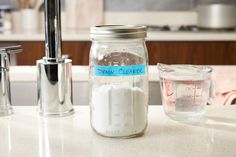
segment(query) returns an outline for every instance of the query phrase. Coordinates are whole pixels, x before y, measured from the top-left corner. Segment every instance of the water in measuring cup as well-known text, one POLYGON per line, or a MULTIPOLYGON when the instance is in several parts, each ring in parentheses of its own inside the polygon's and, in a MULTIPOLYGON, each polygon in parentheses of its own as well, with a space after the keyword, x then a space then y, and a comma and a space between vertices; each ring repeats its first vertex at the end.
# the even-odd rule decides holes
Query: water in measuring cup
POLYGON ((203 114, 205 109, 209 94, 209 81, 207 80, 193 80, 185 81, 187 80, 182 81, 178 80, 170 80, 162 79, 161 81, 163 91, 162 96, 163 100, 163 104, 166 112, 169 116, 175 119, 182 118, 197 117, 203 114))
POLYGON ((169 117, 177 120, 184 121, 189 121, 198 119, 202 116, 205 111, 205 108, 208 100, 209 94, 210 80, 206 77, 204 73, 199 73, 198 68, 187 67, 187 69, 183 68, 175 67, 176 69, 172 69, 170 73, 168 73, 164 76, 160 77, 162 93, 162 102, 164 106, 164 110, 169 117))

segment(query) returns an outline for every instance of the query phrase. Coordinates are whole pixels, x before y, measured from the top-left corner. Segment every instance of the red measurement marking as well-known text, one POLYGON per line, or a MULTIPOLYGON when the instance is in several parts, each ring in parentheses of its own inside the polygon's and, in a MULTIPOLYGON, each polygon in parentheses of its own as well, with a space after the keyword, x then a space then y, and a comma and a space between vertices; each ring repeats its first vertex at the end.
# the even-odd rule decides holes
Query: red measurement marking
POLYGON ((169 96, 173 95, 173 92, 166 92, 166 96, 169 96))
POLYGON ((192 106, 200 106, 202 104, 192 104, 192 106))
POLYGON ((166 96, 170 96, 173 95, 172 86, 171 82, 167 80, 165 80, 163 81, 164 85, 164 89, 165 93, 166 96))
POLYGON ((191 80, 186 80, 188 81, 183 81, 183 83, 189 85, 189 84, 193 84, 195 82, 191 80))
POLYGON ((175 106, 175 101, 173 100, 168 100, 167 98, 166 102, 167 106, 175 106))
POLYGON ((185 95, 184 98, 197 98, 202 97, 202 95, 185 95))
POLYGON ((202 82, 204 80, 187 80, 183 81, 183 83, 188 85, 192 85, 196 83, 202 82))
POLYGON ((191 95, 190 95, 184 95, 185 100, 186 99, 191 99, 195 97, 191 95))
POLYGON ((202 97, 202 95, 185 95, 184 98, 197 98, 202 97))
POLYGON ((207 80, 212 80, 211 76, 210 74, 207 78, 207 80))

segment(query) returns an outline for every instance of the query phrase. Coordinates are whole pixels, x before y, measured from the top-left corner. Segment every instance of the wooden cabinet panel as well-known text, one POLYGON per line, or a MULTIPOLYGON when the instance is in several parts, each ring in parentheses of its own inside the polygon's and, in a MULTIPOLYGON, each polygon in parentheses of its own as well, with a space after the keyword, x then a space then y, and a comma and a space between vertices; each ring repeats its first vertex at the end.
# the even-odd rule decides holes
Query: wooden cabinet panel
POLYGON ((89 63, 89 53, 91 45, 91 42, 63 42, 62 48, 62 52, 66 54, 69 54, 72 60, 73 64, 74 65, 88 65, 89 63))
MULTIPOLYGON (((37 60, 38 60, 44 57, 45 55, 45 49, 44 42, 42 41, 32 42, 25 41, 21 42, 10 42, 13 43, 22 45, 23 49, 23 52, 18 54, 17 55, 17 64, 20 65, 35 65, 37 60)), ((63 54, 67 54, 72 58, 73 64, 74 65, 88 65, 89 55, 90 48, 91 46, 91 42, 63 42, 62 45, 62 50, 63 54)), ((1 42, 2 44, 6 43, 10 43, 8 42, 1 42)))
POLYGON ((158 62, 170 64, 201 64, 206 65, 204 64, 211 65, 236 65, 236 42, 147 42, 147 45, 149 53, 149 64, 154 65, 158 62))
MULTIPOLYGON (((159 62, 160 63, 173 64, 191 64, 214 65, 236 65, 236 42, 147 42, 147 46, 149 54, 149 65, 155 65, 159 62)), ((88 65, 91 42, 87 41, 81 42, 83 41, 73 42, 63 42, 62 46, 62 50, 63 54, 69 54, 73 61, 73 65, 88 65)), ((36 65, 36 60, 41 59, 44 55, 44 41, 36 42, 27 42, 12 42, 17 43, 23 45, 24 52, 17 55, 17 63, 20 65, 36 65)))
POLYGON ((35 65, 37 60, 42 58, 43 57, 45 53, 44 42, 18 42, 18 44, 21 44, 23 48, 23 52, 18 54, 17 55, 17 64, 20 65, 35 65))

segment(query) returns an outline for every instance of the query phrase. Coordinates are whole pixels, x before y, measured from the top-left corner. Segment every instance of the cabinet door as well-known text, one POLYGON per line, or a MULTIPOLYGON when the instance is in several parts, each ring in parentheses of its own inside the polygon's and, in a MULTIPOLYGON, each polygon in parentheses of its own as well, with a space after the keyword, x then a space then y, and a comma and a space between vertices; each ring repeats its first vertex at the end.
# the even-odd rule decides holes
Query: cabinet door
MULTIPOLYGON (((147 42, 148 53, 149 57, 149 65, 156 65, 157 63, 176 64, 189 64, 212 65, 236 65, 236 42, 147 42)), ((87 41, 77 41, 71 42, 67 41, 62 43, 62 50, 63 54, 68 54, 72 60, 74 65, 89 65, 89 53, 91 45, 91 42, 87 41)), ((21 44, 23 48, 23 52, 18 54, 17 55, 17 65, 35 65, 37 60, 42 58, 45 54, 44 41, 30 42, 12 42, 14 43, 21 44)), ((0 43, 6 43, 5 41, 0 43)))
POLYGON ((156 65, 157 63, 176 64, 187 64, 210 65, 236 65, 236 42, 147 42, 147 46, 149 53, 149 64, 152 65, 156 65))
MULTIPOLYGON (((18 54, 17 55, 17 64, 20 65, 35 65, 37 60, 42 59, 45 55, 45 46, 44 41, 40 41, 34 42, 22 41, 24 42, 11 42, 14 43, 22 45, 23 49, 23 52, 18 54)), ((88 65, 89 58, 89 54, 91 43, 92 42, 63 42, 62 45, 62 53, 67 55, 67 57, 71 58, 73 62, 73 65, 88 65)), ((10 43, 8 42, 0 42, 3 43, 10 43)))

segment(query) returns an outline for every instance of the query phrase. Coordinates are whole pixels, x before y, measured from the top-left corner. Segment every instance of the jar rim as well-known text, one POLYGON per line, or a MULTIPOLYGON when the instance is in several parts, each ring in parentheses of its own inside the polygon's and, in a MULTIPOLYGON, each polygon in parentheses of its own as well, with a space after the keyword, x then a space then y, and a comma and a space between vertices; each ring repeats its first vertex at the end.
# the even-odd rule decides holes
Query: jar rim
POLYGON ((98 25, 90 28, 90 35, 91 39, 109 39, 113 38, 115 39, 119 38, 123 39, 128 38, 145 38, 147 35, 147 27, 142 25, 98 25))

